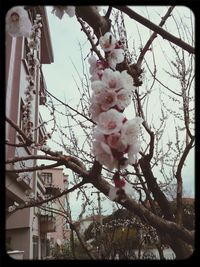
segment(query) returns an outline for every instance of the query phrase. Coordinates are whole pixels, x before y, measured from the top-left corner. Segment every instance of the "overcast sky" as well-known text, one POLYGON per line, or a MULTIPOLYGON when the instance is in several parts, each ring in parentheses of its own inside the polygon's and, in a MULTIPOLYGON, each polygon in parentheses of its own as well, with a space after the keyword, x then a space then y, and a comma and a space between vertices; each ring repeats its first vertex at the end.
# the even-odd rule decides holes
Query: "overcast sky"
MULTIPOLYGON (((73 76, 78 77, 71 62, 71 59, 80 73, 82 73, 82 67, 80 61, 80 46, 81 44, 83 56, 86 56, 90 50, 89 42, 86 39, 84 33, 80 31, 80 26, 75 17, 71 18, 66 15, 64 15, 62 20, 59 20, 55 15, 51 14, 52 7, 47 7, 54 56, 54 63, 50 65, 44 65, 42 66, 48 90, 57 97, 62 100, 66 100, 67 103, 74 107, 75 107, 79 100, 79 95, 74 81, 73 76)), ((129 37, 130 35, 129 43, 134 42, 135 47, 139 47, 141 40, 143 45, 148 40, 149 34, 149 30, 135 22, 131 21, 126 24, 129 31, 129 37), (139 40, 138 38, 137 27, 139 27, 140 33, 141 35, 139 40)), ((186 191, 186 195, 190 196, 194 195, 194 153, 190 153, 190 155, 187 159, 183 174, 184 178, 184 190, 186 191)), ((154 43, 154 51, 156 51, 156 61, 158 72, 162 77, 162 82, 167 85, 171 86, 168 75, 164 75, 163 66, 163 62, 166 61, 161 49, 165 49, 165 43, 161 37, 158 37, 154 43)), ((158 24, 160 21, 160 15, 162 16, 166 13, 167 7, 148 7, 148 15, 145 6, 143 7, 136 7, 137 12, 144 16, 149 16, 152 21, 158 24)), ((150 104, 150 109, 154 110, 154 114, 160 108, 159 103, 158 94, 155 93, 155 96, 150 104)), ((184 20, 189 23, 189 10, 185 7, 177 7, 179 13, 183 15, 184 20)), ((73 215, 74 219, 79 213, 80 207, 80 202, 72 201, 72 208, 74 211, 73 215)), ((172 19, 168 19, 167 23, 168 31, 174 34, 177 33, 173 23, 172 19)), ((105 213, 111 213, 112 204, 109 200, 103 209, 108 211, 105 213)), ((152 58, 150 58, 150 54, 147 53, 146 58, 151 64, 152 58)), ((168 127, 168 137, 173 129, 169 128, 168 127)), ((46 112, 44 108, 40 111, 46 116, 46 112)), ((74 195, 71 194, 71 199, 74 199, 74 195)), ((151 114, 149 114, 149 120, 151 120, 151 114)), ((71 175, 69 170, 65 171, 71 175)), ((174 83, 173 86, 177 86, 174 83)))

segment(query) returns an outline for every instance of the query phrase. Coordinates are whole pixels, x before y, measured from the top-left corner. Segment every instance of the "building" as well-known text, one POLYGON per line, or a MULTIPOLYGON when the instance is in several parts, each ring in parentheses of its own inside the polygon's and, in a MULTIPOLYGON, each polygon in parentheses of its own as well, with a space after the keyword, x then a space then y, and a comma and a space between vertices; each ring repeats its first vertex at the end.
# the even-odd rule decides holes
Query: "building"
MULTIPOLYGON (((56 213, 52 211, 54 210, 59 211, 66 212, 67 202, 67 197, 68 196, 64 195, 57 199, 52 203, 47 204, 51 211, 40 211, 40 216, 44 216, 52 214, 53 222, 53 227, 52 232, 45 228, 51 228, 49 225, 50 220, 47 218, 42 227, 43 231, 46 231, 47 235, 47 239, 49 243, 50 248, 54 248, 58 245, 59 246, 69 240, 70 232, 69 225, 65 217, 56 213), (53 204, 53 209, 51 208, 53 204)), ((53 168, 49 169, 46 169, 40 172, 40 176, 42 177, 46 191, 46 196, 51 197, 49 196, 54 196, 58 194, 64 190, 68 188, 68 175, 63 173, 63 168, 53 168)), ((48 251, 48 255, 52 255, 52 251, 48 251)))
MULTIPOLYGON (((42 64, 51 64, 53 61, 53 53, 46 11, 45 7, 39 6, 26 6, 32 24, 36 23, 35 20, 39 19, 42 26, 37 32, 31 49, 31 41, 24 37, 12 37, 6 33, 6 116, 9 120, 6 121, 6 160, 15 157, 19 157, 36 154, 34 147, 28 146, 22 146, 26 141, 12 125, 12 121, 17 124, 27 137, 31 137, 34 141, 38 142, 45 136, 45 129, 37 127, 41 121, 41 117, 39 111, 39 106, 45 103, 45 88, 46 86, 41 67, 42 64), (32 92, 31 98, 29 92, 26 91, 31 88, 32 92), (30 58, 33 50, 34 52, 34 58, 30 58), (32 65, 33 60, 36 67, 32 65)), ((18 253, 18 258, 29 259, 38 259, 43 258, 46 234, 40 231, 40 220, 37 212, 37 208, 28 208, 17 211, 12 214, 6 213, 6 240, 7 250, 11 250, 18 253)), ((31 191, 35 197, 37 193, 44 199, 45 188, 41 177, 35 172, 23 172, 18 174, 13 170, 36 166, 36 160, 30 160, 28 161, 19 161, 13 164, 6 165, 6 210, 14 204, 18 204, 23 203, 31 191)))

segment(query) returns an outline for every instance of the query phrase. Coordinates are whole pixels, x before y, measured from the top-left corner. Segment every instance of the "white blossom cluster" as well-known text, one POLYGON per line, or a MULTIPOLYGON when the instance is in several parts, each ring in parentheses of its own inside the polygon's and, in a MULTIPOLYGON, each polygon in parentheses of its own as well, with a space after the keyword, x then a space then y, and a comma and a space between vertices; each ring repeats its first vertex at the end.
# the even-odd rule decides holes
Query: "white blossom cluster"
POLYGON ((52 14, 54 14, 61 20, 63 16, 65 13, 70 17, 76 16, 75 15, 75 6, 54 6, 52 12, 52 14))
POLYGON ((101 47, 106 53, 108 63, 110 68, 115 69, 117 64, 123 62, 124 60, 124 51, 125 50, 121 49, 121 42, 117 41, 111 32, 106 32, 103 37, 102 35, 99 40, 99 43, 101 47))
POLYGON ((121 49, 115 46, 118 44, 113 35, 108 31, 105 35, 100 38, 99 42, 103 50, 107 53, 108 58, 107 62, 96 60, 95 56, 91 56, 88 60, 90 64, 91 84, 92 92, 90 111, 92 118, 97 124, 94 133, 93 152, 99 162, 111 170, 115 168, 125 168, 127 165, 135 162, 136 156, 140 149, 140 143, 138 139, 141 124, 143 120, 139 116, 129 121, 122 113, 126 107, 130 104, 132 91, 134 90, 133 81, 132 77, 125 71, 120 72, 109 68, 123 61, 121 49), (115 57, 111 57, 111 52, 115 53, 115 57), (115 50, 120 52, 112 52, 115 50), (123 157, 127 154, 127 158, 123 157))
POLYGON ((12 212, 16 210, 16 208, 20 205, 16 202, 14 202, 14 204, 8 207, 8 212, 12 212))
POLYGON ((19 37, 23 36, 28 37, 31 35, 32 27, 32 25, 29 19, 27 11, 25 10, 23 6, 16 6, 8 10, 6 17, 6 31, 13 37, 19 37))
POLYGON ((24 181, 23 180, 28 178, 27 174, 25 173, 19 173, 17 178, 16 179, 17 183, 18 182, 24 181))
POLYGON ((8 207, 8 212, 13 212, 16 208, 16 206, 14 205, 8 207))
POLYGON ((24 200, 25 204, 27 204, 35 200, 35 193, 30 190, 25 190, 25 196, 24 200))
POLYGON ((23 108, 23 125, 25 132, 26 136, 30 139, 33 139, 33 105, 32 103, 34 99, 34 95, 36 94, 35 85, 35 76, 36 70, 39 66, 40 64, 39 60, 37 56, 40 45, 41 31, 42 24, 41 21, 41 15, 37 14, 32 27, 32 32, 31 34, 27 44, 29 48, 29 52, 27 54, 27 63, 29 71, 29 75, 26 76, 28 83, 28 84, 24 93, 25 93, 24 103, 23 108))

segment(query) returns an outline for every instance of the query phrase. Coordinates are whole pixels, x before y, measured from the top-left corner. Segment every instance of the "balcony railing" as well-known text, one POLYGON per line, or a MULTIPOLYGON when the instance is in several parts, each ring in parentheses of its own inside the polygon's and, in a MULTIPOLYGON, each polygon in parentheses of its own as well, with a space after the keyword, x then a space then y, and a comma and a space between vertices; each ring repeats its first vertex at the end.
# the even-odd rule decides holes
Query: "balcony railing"
POLYGON ((55 196, 59 194, 60 193, 61 193, 60 189, 54 185, 50 183, 45 183, 44 185, 46 190, 46 194, 55 196))
POLYGON ((56 203, 47 203, 43 205, 41 206, 43 207, 38 208, 38 213, 40 224, 40 228, 41 232, 45 233, 50 232, 55 232, 56 230, 56 215, 54 211, 58 209, 58 207, 56 203))
POLYGON ((50 216, 47 214, 45 215, 41 214, 39 215, 40 221, 40 230, 42 233, 55 232, 56 230, 56 218, 54 216, 50 216))

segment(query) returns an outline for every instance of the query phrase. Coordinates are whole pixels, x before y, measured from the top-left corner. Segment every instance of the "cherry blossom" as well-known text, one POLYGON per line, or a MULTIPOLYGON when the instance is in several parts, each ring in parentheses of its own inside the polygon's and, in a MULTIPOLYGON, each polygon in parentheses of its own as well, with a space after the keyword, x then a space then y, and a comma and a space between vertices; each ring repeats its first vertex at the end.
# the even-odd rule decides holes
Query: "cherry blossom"
POLYGON ((102 35, 99 40, 99 43, 102 49, 106 52, 112 51, 115 47, 116 41, 115 37, 113 36, 111 32, 106 32, 103 37, 102 35))
POLYGON ((133 83, 133 78, 128 74, 126 70, 125 70, 120 73, 121 85, 122 83, 122 88, 125 88, 126 90, 133 91, 135 90, 135 86, 133 85, 134 81, 133 83))
POLYGON ((98 122, 97 129, 101 132, 108 135, 114 133, 118 132, 122 127, 123 122, 124 118, 124 116, 116 110, 115 109, 111 109, 105 112, 100 113, 98 120, 98 122))
POLYGON ((118 90, 122 88, 121 78, 120 77, 120 72, 118 71, 114 71, 108 68, 104 71, 102 78, 102 82, 104 82, 107 88, 107 89, 114 90, 118 90))
POLYGON ((102 133, 98 132, 96 132, 96 138, 93 143, 93 153, 95 154, 97 161, 99 161, 101 164, 106 166, 111 170, 117 165, 117 161, 114 158, 112 154, 112 152, 109 146, 106 144, 104 135, 102 133))
POLYGON ((140 126, 143 121, 143 119, 139 117, 137 117, 131 120, 128 120, 124 123, 122 128, 121 130, 123 142, 129 144, 133 144, 136 140, 139 134, 140 130, 140 126))
POLYGON ((122 142, 121 137, 121 133, 117 132, 119 133, 114 133, 109 135, 107 138, 107 142, 110 147, 117 150, 117 151, 122 152, 126 151, 127 147, 127 145, 122 142))
POLYGON ((129 148, 127 154, 128 152, 128 162, 129 164, 133 164, 135 163, 137 158, 137 154, 139 153, 140 149, 140 141, 136 139, 135 139, 133 144, 129 145, 129 148))
POLYGON ((98 122, 98 119, 99 115, 102 111, 99 104, 95 102, 92 102, 91 106, 90 104, 89 113, 91 114, 92 120, 95 120, 93 121, 98 122))
POLYGON ((131 94, 128 90, 124 89, 120 90, 117 94, 117 106, 119 110, 124 110, 131 102, 131 94))
POLYGON ((23 123, 24 131, 27 137, 31 139, 33 139, 33 124, 34 126, 32 114, 34 113, 33 105, 32 103, 35 97, 35 91, 36 93, 35 84, 35 73, 36 69, 40 67, 40 62, 37 56, 38 55, 37 51, 39 50, 40 46, 40 42, 41 32, 40 28, 42 27, 41 20, 41 16, 38 14, 35 19, 33 24, 32 31, 32 32, 29 39, 28 37, 28 45, 30 50, 27 54, 27 62, 29 73, 26 78, 28 84, 24 92, 25 96, 24 98, 23 113, 23 123))
POLYGON ((96 96, 98 103, 99 103, 102 110, 102 111, 106 111, 117 104, 117 97, 116 93, 111 91, 105 90, 103 90, 98 96, 97 98, 96 96))
POLYGON ((26 10, 25 10, 23 6, 15 6, 8 11, 6 15, 6 31, 13 37, 22 37, 20 36, 28 37, 31 35, 32 27, 32 25, 28 16, 28 14, 26 10))
POLYGON ((123 179, 121 180, 119 179, 116 185, 116 181, 115 183, 115 187, 111 186, 109 191, 108 196, 112 201, 115 200, 119 200, 119 199, 123 202, 125 200, 126 196, 132 196, 134 193, 134 191, 132 187, 128 182, 123 179))
POLYGON ((109 66, 113 69, 115 69, 117 64, 118 64, 124 61, 124 51, 121 49, 114 49, 111 51, 110 52, 108 56, 108 60, 109 66))
POLYGON ((135 88, 133 78, 125 71, 120 72, 115 70, 116 65, 124 60, 124 52, 121 48, 121 43, 116 41, 112 33, 108 32, 103 36, 99 40, 100 45, 105 52, 108 65, 103 61, 98 61, 95 56, 92 55, 88 60, 90 67, 91 81, 92 97, 90 98, 91 104, 89 111, 93 119, 97 124, 94 131, 93 152, 97 160, 111 170, 115 168, 119 170, 125 168, 130 164, 133 164, 137 158, 137 155, 140 150, 139 133, 142 120, 141 118, 136 118, 132 120, 128 121, 122 113, 127 106, 131 103, 131 99, 132 93, 135 88))
POLYGON ((98 61, 94 55, 92 55, 88 58, 88 62, 90 65, 89 71, 91 75, 92 75, 90 79, 91 81, 100 80, 102 77, 104 69, 109 65, 107 64, 106 63, 106 62, 99 60, 98 61))
POLYGON ((103 91, 106 87, 106 84, 101 81, 97 80, 98 81, 93 81, 91 84, 91 89, 93 90, 94 94, 98 94, 102 92, 102 89, 103 91))

